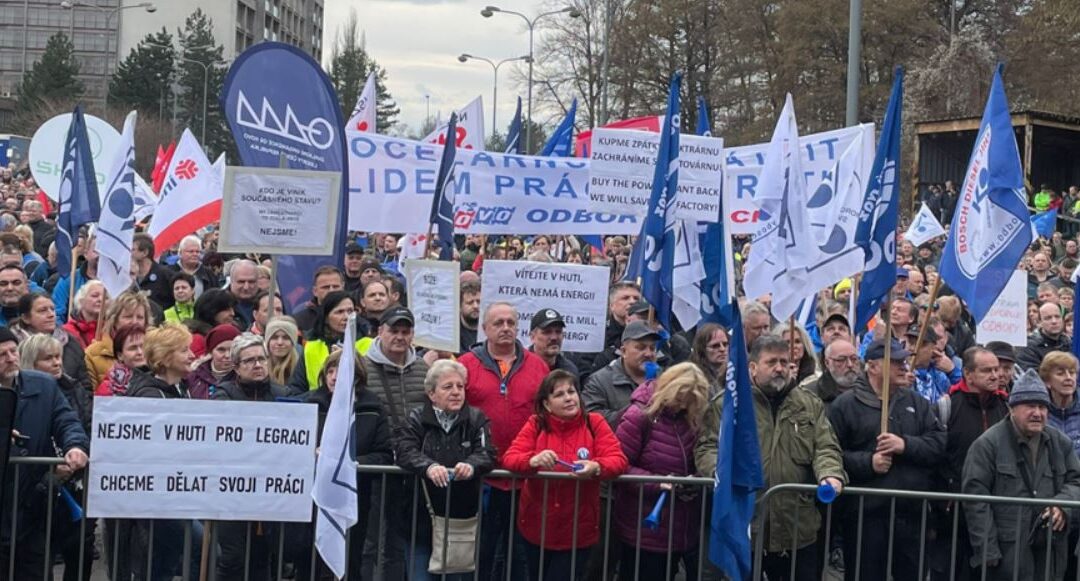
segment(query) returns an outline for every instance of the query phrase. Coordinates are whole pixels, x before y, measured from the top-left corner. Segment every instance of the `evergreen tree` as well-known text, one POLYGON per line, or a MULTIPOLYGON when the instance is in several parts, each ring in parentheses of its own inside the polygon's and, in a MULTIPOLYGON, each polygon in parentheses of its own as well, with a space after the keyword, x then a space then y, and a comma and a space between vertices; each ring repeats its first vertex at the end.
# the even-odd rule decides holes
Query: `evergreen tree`
POLYGON ((176 52, 172 45, 173 37, 163 28, 159 33, 147 35, 129 54, 114 73, 109 83, 110 103, 125 109, 137 109, 165 119, 172 117, 173 93, 172 86, 175 74, 176 52))
POLYGON ((31 112, 39 107, 45 100, 75 100, 84 93, 83 83, 76 78, 80 70, 79 64, 74 57, 74 48, 70 39, 63 32, 58 32, 47 41, 45 50, 41 57, 25 75, 18 89, 19 112, 23 114, 31 112))
POLYGON ((181 121, 201 140, 211 160, 225 150, 229 159, 236 159, 234 142, 219 103, 219 96, 222 90, 226 72, 222 46, 215 43, 213 32, 213 22, 198 8, 186 21, 184 29, 178 32, 181 48, 180 60, 177 64, 178 74, 180 117, 181 121), (204 82, 206 99, 206 113, 205 126, 203 117, 204 103, 204 82), (203 126, 206 132, 203 137, 203 126))
POLYGON ((340 31, 332 50, 329 75, 338 96, 344 119, 348 118, 363 87, 369 74, 374 72, 376 81, 376 122, 378 132, 384 133, 395 124, 399 109, 386 87, 386 71, 367 53, 364 40, 360 32, 356 15, 354 11, 340 31))

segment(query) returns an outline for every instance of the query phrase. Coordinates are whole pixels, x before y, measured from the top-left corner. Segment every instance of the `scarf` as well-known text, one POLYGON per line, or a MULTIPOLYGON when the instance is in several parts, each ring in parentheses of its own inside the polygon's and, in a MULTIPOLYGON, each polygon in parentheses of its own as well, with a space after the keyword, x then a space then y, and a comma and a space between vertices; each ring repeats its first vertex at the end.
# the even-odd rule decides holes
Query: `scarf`
POLYGON ((437 420, 444 431, 444 432, 449 433, 457 419, 459 414, 455 412, 449 412, 433 407, 434 413, 437 420))

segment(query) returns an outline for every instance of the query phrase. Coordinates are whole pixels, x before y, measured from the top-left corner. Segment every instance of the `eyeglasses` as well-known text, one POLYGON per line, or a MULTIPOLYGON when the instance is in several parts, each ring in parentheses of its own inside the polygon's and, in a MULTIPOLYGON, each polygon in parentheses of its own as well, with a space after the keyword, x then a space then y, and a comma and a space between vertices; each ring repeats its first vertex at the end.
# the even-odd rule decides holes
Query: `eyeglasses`
POLYGON ((256 365, 264 365, 268 362, 268 358, 265 356, 258 356, 242 359, 239 362, 242 367, 243 366, 248 367, 256 365))
POLYGON ((844 364, 848 364, 854 366, 860 364, 860 359, 856 354, 851 356, 843 357, 830 357, 829 360, 835 364, 840 365, 844 364))

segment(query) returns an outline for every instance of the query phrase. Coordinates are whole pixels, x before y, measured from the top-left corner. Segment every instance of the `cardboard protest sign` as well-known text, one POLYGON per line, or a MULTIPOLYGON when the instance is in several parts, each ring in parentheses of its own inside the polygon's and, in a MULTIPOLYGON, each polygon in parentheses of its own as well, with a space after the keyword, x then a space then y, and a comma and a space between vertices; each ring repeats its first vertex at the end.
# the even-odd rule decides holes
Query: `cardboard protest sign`
POLYGON ((404 265, 408 302, 414 315, 414 344, 423 347, 456 353, 460 346, 460 323, 459 310, 460 268, 457 262, 450 262, 426 260, 405 260, 404 265))
POLYGON ((110 397, 96 399, 93 421, 87 509, 89 518, 140 518, 310 522, 317 425, 317 406, 277 403, 110 397))
MULTIPOLYGON (((493 302, 506 302, 512 304, 519 312, 518 335, 523 344, 529 345, 529 325, 534 314, 541 309, 554 309, 565 319, 563 350, 573 352, 598 352, 603 350, 606 319, 607 296, 610 272, 606 267, 521 261, 488 261, 484 262, 482 278, 481 313, 493 302)), ((484 340, 482 327, 479 332, 479 340, 484 340)))
POLYGON ((1005 287, 984 318, 976 327, 976 342, 984 345, 991 341, 1003 341, 1017 347, 1027 346, 1027 275, 1025 271, 1018 270, 1013 273, 1005 287))

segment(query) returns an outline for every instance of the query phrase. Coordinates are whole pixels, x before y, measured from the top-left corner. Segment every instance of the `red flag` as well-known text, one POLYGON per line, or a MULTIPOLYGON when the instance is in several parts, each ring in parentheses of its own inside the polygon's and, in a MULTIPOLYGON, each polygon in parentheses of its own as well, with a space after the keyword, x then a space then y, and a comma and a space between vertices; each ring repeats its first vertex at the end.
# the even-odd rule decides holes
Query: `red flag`
POLYGON ((167 149, 163 152, 159 144, 158 153, 155 162, 155 166, 152 175, 152 187, 155 193, 159 193, 167 175, 166 171, 168 167, 176 148, 176 142, 172 141, 167 149))

